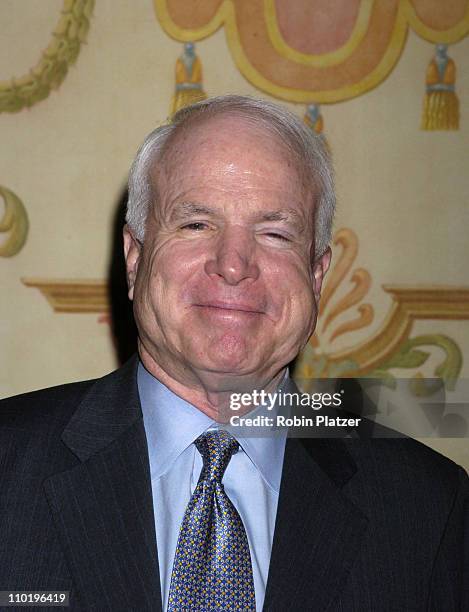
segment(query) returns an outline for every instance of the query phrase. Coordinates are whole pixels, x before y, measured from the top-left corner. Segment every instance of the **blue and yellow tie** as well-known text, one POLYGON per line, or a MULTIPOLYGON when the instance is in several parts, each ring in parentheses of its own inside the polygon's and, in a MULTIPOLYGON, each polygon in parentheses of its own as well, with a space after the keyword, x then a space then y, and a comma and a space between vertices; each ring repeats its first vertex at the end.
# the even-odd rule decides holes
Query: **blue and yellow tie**
POLYGON ((187 507, 181 526, 172 572, 168 608, 169 612, 193 611, 206 612, 217 610, 255 611, 255 596, 249 546, 245 530, 240 516, 225 492, 221 481, 232 455, 238 451, 240 445, 226 430, 204 432, 194 443, 203 458, 203 466, 199 480, 187 507))

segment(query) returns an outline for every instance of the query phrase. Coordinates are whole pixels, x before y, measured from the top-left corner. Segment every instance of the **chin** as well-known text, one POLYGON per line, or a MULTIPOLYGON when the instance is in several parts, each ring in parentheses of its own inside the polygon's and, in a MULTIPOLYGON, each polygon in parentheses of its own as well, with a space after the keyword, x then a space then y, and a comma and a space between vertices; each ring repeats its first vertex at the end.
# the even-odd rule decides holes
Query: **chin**
POLYGON ((252 371, 253 367, 253 362, 256 361, 255 350, 253 343, 245 341, 246 339, 235 334, 224 334, 222 337, 208 343, 202 341, 195 347, 201 368, 214 372, 239 375, 252 371))

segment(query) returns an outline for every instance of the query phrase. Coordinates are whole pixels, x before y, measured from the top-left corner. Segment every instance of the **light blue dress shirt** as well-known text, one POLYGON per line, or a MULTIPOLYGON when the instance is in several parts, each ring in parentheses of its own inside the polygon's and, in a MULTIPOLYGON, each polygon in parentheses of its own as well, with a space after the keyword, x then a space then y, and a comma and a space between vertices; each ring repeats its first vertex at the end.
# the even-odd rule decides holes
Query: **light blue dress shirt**
MULTIPOLYGON (((140 362, 138 370, 138 386, 148 446, 163 608, 167 608, 173 562, 180 528, 186 507, 197 484, 202 467, 202 459, 193 442, 203 432, 216 426, 215 422, 195 407, 179 397, 151 375, 140 362)), ((240 444, 240 449, 232 458, 226 470, 223 480, 225 491, 241 516, 249 542, 256 599, 256 611, 261 611, 263 606, 272 546, 286 438, 286 432, 273 436, 253 437, 230 428, 240 444)))

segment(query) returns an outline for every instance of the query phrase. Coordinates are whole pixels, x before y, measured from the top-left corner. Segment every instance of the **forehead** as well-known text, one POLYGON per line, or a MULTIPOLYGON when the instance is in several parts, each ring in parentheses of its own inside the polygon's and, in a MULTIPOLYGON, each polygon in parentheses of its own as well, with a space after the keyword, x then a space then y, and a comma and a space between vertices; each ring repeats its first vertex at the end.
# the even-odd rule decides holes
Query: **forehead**
POLYGON ((235 116, 223 115, 209 118, 196 123, 195 121, 176 132, 169 143, 162 159, 153 173, 153 179, 162 187, 167 187, 183 181, 187 182, 208 179, 228 185, 230 181, 235 182, 240 180, 268 181, 273 187, 282 185, 286 189, 304 192, 307 188, 305 178, 304 165, 276 134, 269 132, 266 127, 257 124, 251 119, 235 116))

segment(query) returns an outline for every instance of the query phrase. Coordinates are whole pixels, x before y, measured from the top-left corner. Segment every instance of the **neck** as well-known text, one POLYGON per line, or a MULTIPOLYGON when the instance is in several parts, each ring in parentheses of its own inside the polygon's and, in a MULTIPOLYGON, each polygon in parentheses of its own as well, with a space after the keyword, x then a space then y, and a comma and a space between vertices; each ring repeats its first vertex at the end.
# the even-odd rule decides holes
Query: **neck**
POLYGON ((243 405, 234 412, 231 406, 232 394, 250 394, 254 391, 259 391, 263 390, 267 393, 275 391, 285 377, 286 366, 272 376, 261 377, 256 375, 245 377, 240 382, 240 377, 233 377, 232 385, 226 385, 227 375, 223 374, 223 389, 216 384, 220 377, 213 373, 209 373, 205 376, 191 377, 191 382, 187 383, 174 377, 152 357, 140 340, 138 348, 140 358, 146 370, 174 393, 194 406, 210 418, 219 423, 228 423, 233 414, 240 415, 246 414, 257 407, 255 403, 243 405))

